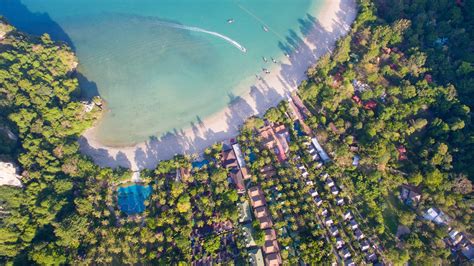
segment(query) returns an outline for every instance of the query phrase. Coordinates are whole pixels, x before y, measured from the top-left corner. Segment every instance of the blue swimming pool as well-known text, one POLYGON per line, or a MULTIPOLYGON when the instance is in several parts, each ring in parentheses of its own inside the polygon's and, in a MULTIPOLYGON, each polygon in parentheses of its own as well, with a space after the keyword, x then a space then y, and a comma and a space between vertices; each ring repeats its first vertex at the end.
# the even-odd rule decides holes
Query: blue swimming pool
POLYGON ((150 196, 152 190, 151 186, 133 185, 132 186, 122 187, 118 188, 118 203, 120 210, 124 212, 128 215, 138 214, 144 211, 145 209, 144 201, 150 196))

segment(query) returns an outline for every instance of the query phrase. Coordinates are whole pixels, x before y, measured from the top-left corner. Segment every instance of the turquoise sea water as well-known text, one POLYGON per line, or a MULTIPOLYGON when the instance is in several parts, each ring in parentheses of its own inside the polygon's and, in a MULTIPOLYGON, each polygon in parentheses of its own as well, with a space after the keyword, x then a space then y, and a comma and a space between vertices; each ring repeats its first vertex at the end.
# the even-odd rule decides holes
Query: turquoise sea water
POLYGON ((19 28, 33 34, 48 32, 54 38, 68 41, 74 47, 80 62, 79 70, 89 82, 82 82, 88 94, 99 93, 107 102, 108 111, 98 125, 97 136, 102 143, 113 146, 126 145, 145 140, 151 136, 161 136, 167 132, 183 128, 224 108, 234 96, 242 94, 242 88, 247 88, 255 80, 254 75, 264 67, 271 67, 261 58, 282 58, 285 52, 278 43, 287 44, 287 36, 293 31, 299 34, 301 25, 299 20, 315 12, 323 0, 24 0, 0 0, 0 13, 19 28), (270 30, 266 33, 262 28, 265 23, 270 30), (226 23, 229 18, 235 19, 233 24, 226 23), (238 45, 245 47, 246 53, 242 52, 238 45))
POLYGON ((125 212, 126 214, 131 215, 135 214, 142 213, 145 209, 144 201, 149 197, 152 191, 151 186, 133 185, 132 186, 122 187, 118 188, 118 192, 117 196, 118 200, 118 204, 121 211, 125 212))

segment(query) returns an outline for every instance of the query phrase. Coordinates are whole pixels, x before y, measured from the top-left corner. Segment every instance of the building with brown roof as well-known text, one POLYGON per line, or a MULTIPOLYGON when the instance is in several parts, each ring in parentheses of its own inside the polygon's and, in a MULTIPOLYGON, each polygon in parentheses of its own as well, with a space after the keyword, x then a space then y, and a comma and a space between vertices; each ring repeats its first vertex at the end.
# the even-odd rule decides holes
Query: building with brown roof
POLYGON ((280 254, 281 253, 273 253, 265 256, 265 261, 267 266, 278 266, 282 264, 282 260, 280 254))
POLYGON ((261 138, 262 138, 262 142, 264 146, 268 149, 273 151, 277 157, 279 162, 287 161, 287 156, 286 154, 289 150, 289 145, 288 141, 289 133, 284 125, 267 125, 258 130, 261 138))
POLYGON ((255 208, 266 205, 266 203, 264 195, 260 187, 255 186, 248 189, 248 194, 251 201, 251 204, 253 208, 255 208))
POLYGON ((407 185, 405 184, 401 186, 400 193, 400 198, 404 204, 405 204, 412 207, 417 207, 421 200, 421 191, 416 187, 411 185, 407 185))
POLYGON ((279 248, 278 243, 276 240, 267 240, 264 245, 263 248, 263 250, 265 254, 269 254, 279 252, 279 248))
POLYGON ((268 211, 267 207, 263 206, 259 206, 261 207, 258 207, 254 209, 255 217, 260 218, 270 216, 268 211))
POLYGON ((266 229, 270 229, 273 225, 273 223, 270 217, 268 216, 263 216, 265 217, 257 218, 260 224, 260 227, 262 230, 266 229))

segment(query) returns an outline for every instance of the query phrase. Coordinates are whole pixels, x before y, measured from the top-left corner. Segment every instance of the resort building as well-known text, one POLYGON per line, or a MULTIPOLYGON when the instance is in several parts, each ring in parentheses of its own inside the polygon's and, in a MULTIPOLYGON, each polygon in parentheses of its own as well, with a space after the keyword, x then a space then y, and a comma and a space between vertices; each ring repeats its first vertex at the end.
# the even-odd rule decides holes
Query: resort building
POLYGON ((289 150, 289 133, 284 125, 275 125, 271 124, 263 127, 259 130, 259 134, 262 140, 263 145, 268 149, 274 151, 275 155, 276 155, 279 162, 283 162, 287 160, 287 156, 286 154, 289 150))
POLYGON ((282 265, 282 260, 280 254, 281 253, 273 253, 265 256, 265 261, 267 266, 277 266, 282 265))
POLYGON ((258 218, 258 220, 260 225, 260 229, 264 230, 265 229, 270 229, 273 225, 273 223, 270 217, 268 216, 263 216, 265 217, 258 218))
POLYGON ((232 148, 235 154, 236 159, 239 167, 242 172, 242 175, 244 179, 247 179, 251 177, 250 173, 248 169, 245 161, 244 156, 238 143, 236 143, 232 145, 232 148))
POLYGON ((258 207, 266 205, 265 197, 264 196, 263 192, 260 187, 255 186, 248 189, 248 194, 251 201, 251 204, 254 209, 258 207))
POLYGON ((258 207, 254 209, 255 216, 256 218, 260 218, 269 216, 269 213, 267 207, 263 206, 259 207, 258 207))
POLYGON ((414 186, 410 185, 402 185, 400 191, 400 198, 403 203, 409 206, 413 207, 417 207, 421 200, 421 193, 419 189, 414 186))
POLYGON ((329 157, 322 147, 319 143, 317 139, 315 137, 311 139, 311 141, 313 145, 317 151, 320 157, 325 163, 330 161, 330 159, 329 157))
POLYGON ((242 171, 238 168, 231 169, 229 174, 233 184, 234 184, 236 188, 238 193, 241 194, 245 193, 245 186, 244 182, 243 175, 242 171))

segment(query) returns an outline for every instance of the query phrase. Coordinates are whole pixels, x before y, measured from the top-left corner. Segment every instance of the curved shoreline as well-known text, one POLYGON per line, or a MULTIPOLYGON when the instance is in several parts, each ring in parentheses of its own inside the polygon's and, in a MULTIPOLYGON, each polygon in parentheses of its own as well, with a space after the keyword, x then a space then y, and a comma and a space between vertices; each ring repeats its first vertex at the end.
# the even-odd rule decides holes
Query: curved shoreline
POLYGON ((200 153, 206 148, 216 142, 227 140, 236 136, 239 132, 239 128, 247 118, 253 115, 263 115, 267 109, 276 105, 282 100, 286 99, 290 92, 297 89, 297 87, 306 77, 305 73, 308 68, 315 63, 320 56, 333 49, 336 40, 348 32, 357 12, 355 0, 325 0, 315 19, 311 17, 306 18, 311 26, 303 41, 298 45, 298 49, 288 58, 284 57, 279 64, 270 69, 271 73, 263 76, 263 80, 258 80, 242 95, 238 97, 223 110, 187 128, 167 134, 159 138, 151 138, 147 141, 136 145, 125 147, 108 147, 103 145, 95 139, 94 127, 87 130, 79 140, 81 153, 91 157, 97 165, 104 167, 124 167, 138 170, 146 168, 153 169, 162 160, 167 160, 178 154, 191 154, 200 153))

